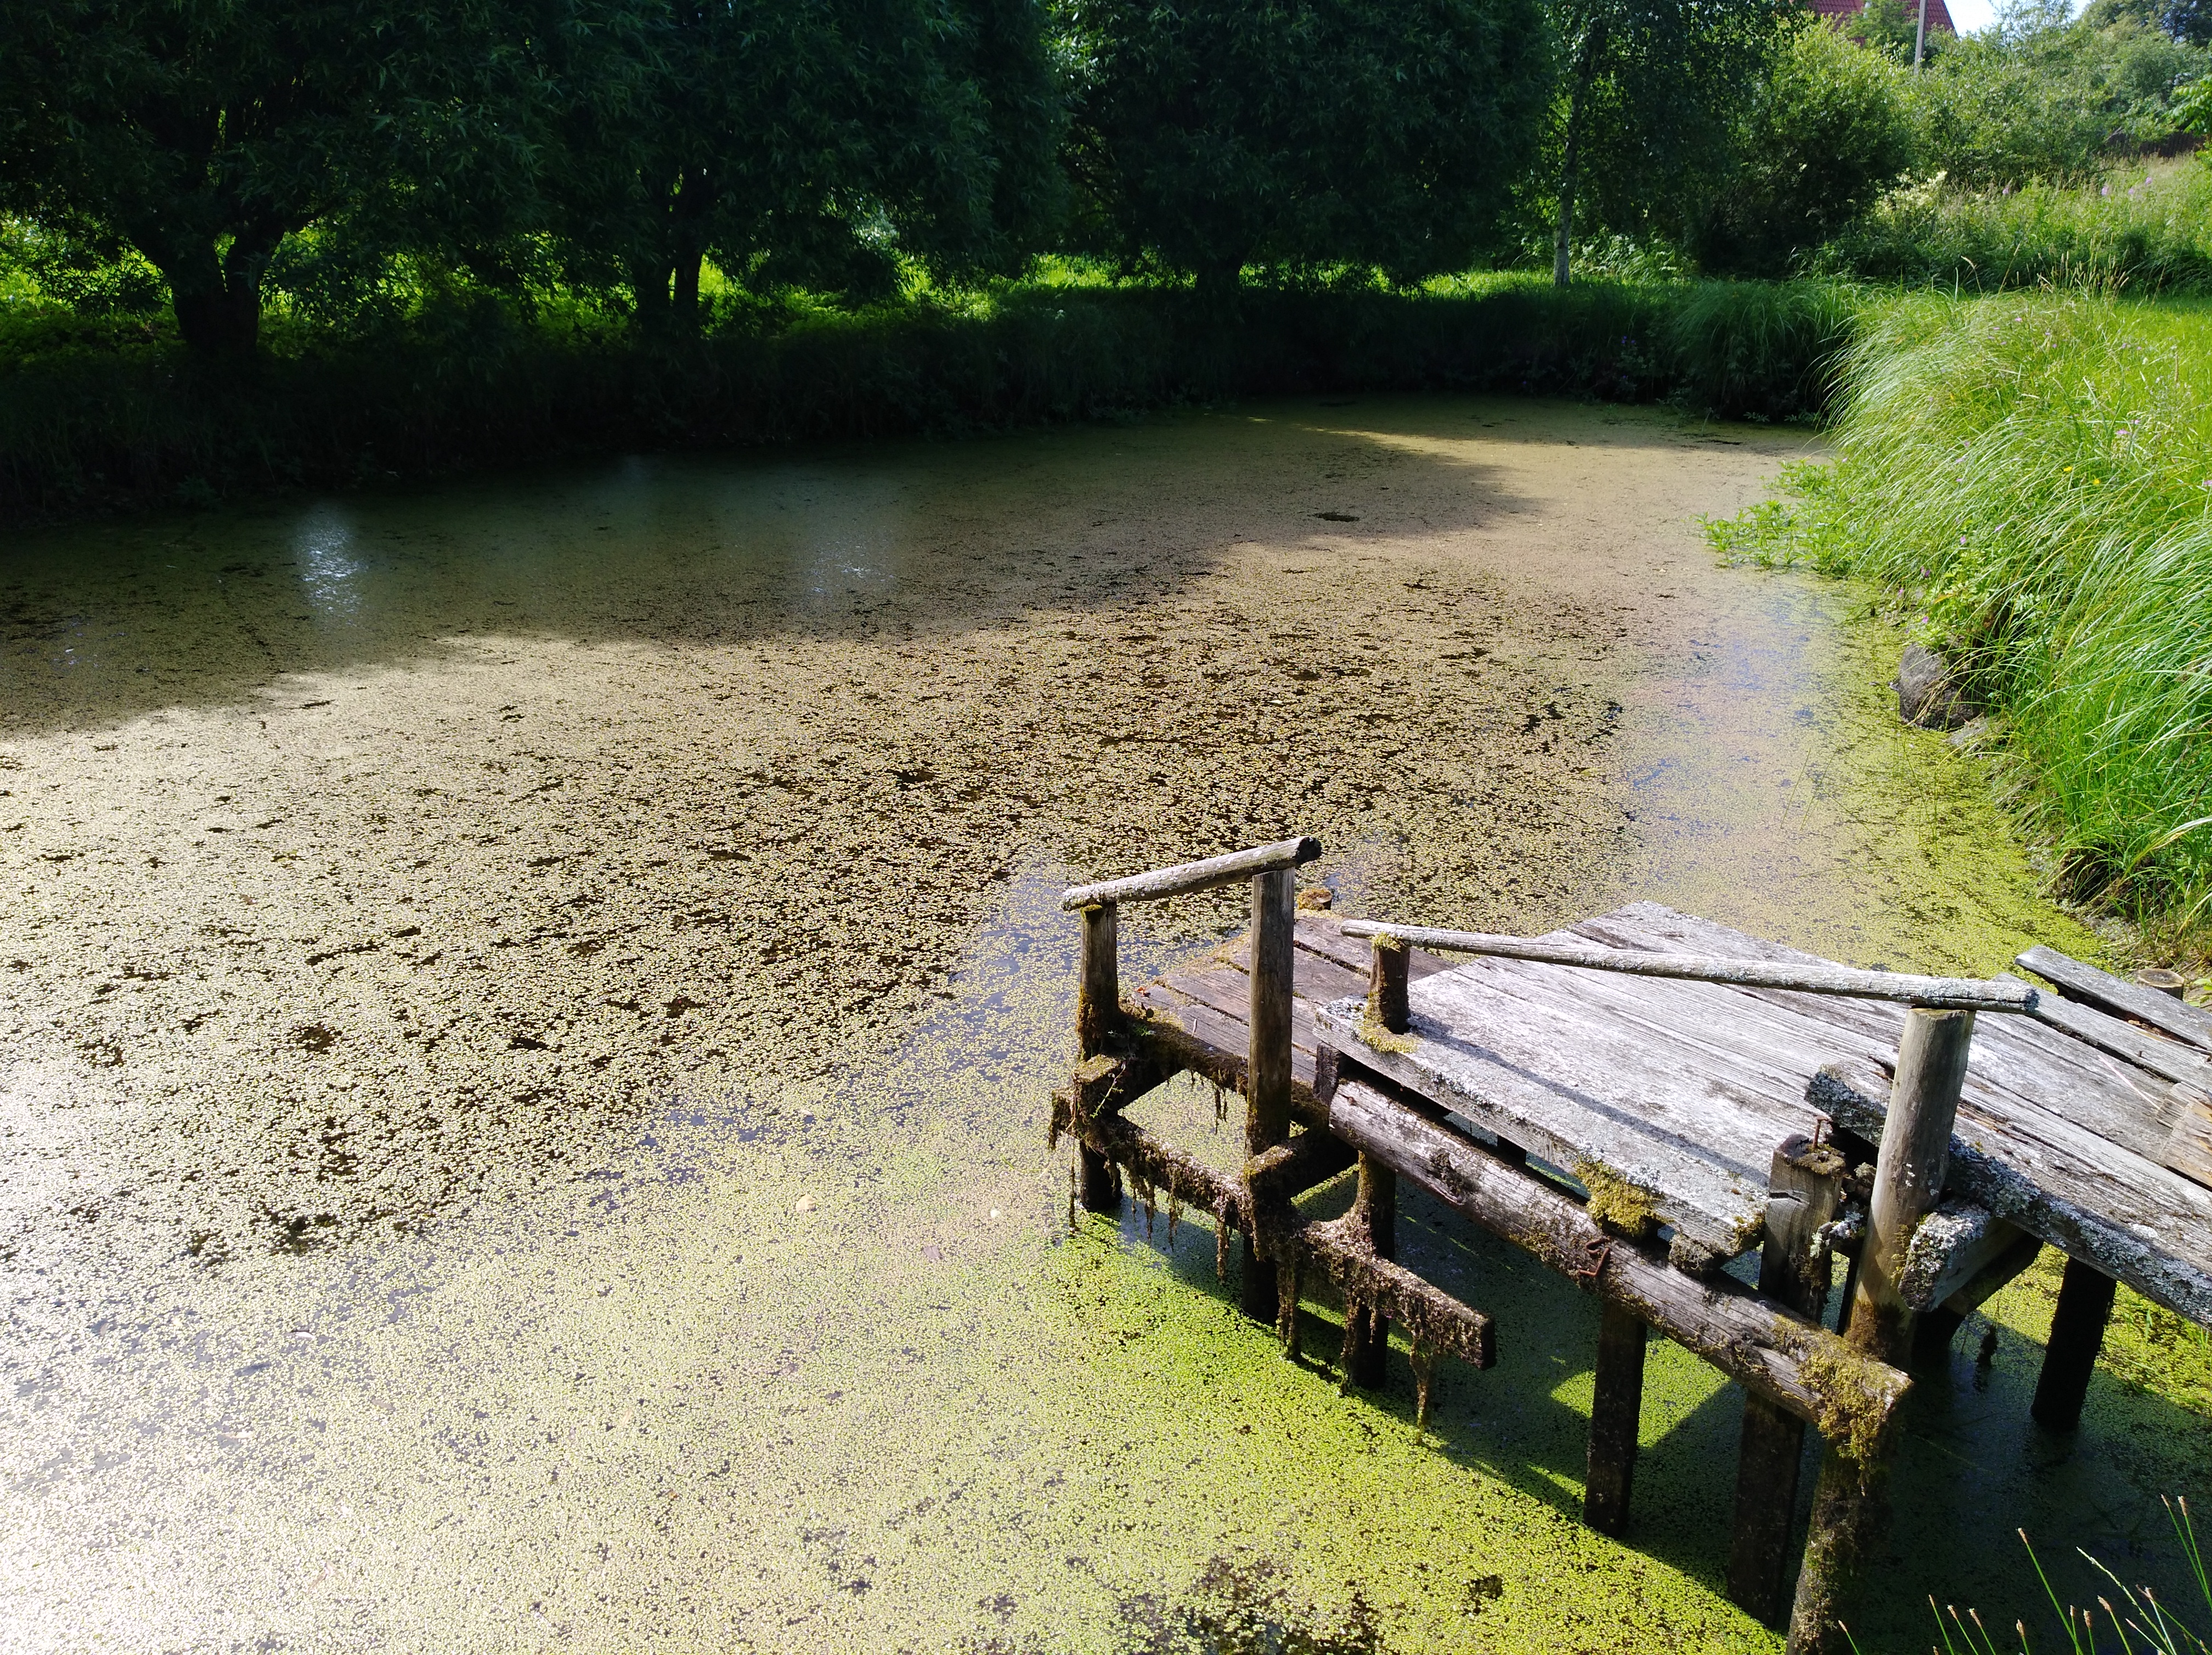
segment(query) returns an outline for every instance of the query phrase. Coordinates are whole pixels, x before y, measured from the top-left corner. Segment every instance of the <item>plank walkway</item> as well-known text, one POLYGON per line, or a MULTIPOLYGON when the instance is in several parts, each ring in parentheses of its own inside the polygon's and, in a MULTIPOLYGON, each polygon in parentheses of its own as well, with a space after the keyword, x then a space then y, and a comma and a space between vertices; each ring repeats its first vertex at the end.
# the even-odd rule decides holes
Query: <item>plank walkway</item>
POLYGON ((1293 911, 1294 871, 1321 849, 1302 838, 1069 891, 1062 903, 1084 925, 1076 1072, 1054 1098, 1052 1136, 1075 1140, 1070 1210, 1113 1211, 1124 1186, 1212 1216, 1222 1269, 1241 1232, 1240 1301, 1298 1354, 1302 1279, 1326 1274, 1344 1290, 1344 1383, 1382 1384, 1391 1321, 1407 1329, 1425 1417, 1429 1365, 1443 1352, 1483 1369, 1495 1358, 1492 1320, 1395 1263, 1397 1182, 1405 1178, 1601 1300, 1584 1519, 1608 1534, 1628 1522, 1646 1330, 1675 1340, 1744 1387, 1727 1591, 1789 1638, 1791 1655, 1840 1652, 1839 1597, 1881 1521, 1869 1472, 1890 1450, 1910 1362, 1948 1346, 1966 1315, 2052 1244, 2069 1260, 2032 1411, 2046 1429, 2075 1429, 2118 1281, 2197 1323, 2212 1325, 2212 1016, 2042 948, 2019 958, 2044 983, 1940 981, 1855 971, 1653 904, 1636 904, 1533 941, 1429 930, 1372 944, 1320 908, 1293 911), (1123 996, 1115 964, 1118 907, 1249 879, 1255 931, 1123 996), (1206 1165, 1127 1116, 1126 1106, 1183 1070, 1243 1095, 1247 1158, 1240 1175, 1206 1165), (1826 1441, 1795 1596, 1789 1580, 1804 1431, 1826 1441), (1358 1196, 1341 1219, 1312 1220, 1295 1196, 1357 1166, 1358 1196), (1823 1326, 1833 1252, 1852 1259, 1838 1329, 1823 1326), (1756 1289, 1720 1267, 1759 1249, 1756 1289), (1455 964, 1408 940, 1474 954, 1455 964))
MULTIPOLYGON (((1662 1223, 1723 1259, 1759 1244, 1767 1202, 1767 1165, 1776 1144, 1828 1118, 1869 1144, 1878 1140, 1906 1009, 1882 1001, 1614 975, 1507 958, 1481 958, 1425 975, 1410 994, 1417 1040, 1406 1053, 1360 1049, 1360 1061, 1564 1169, 1592 1165, 1650 1196, 1662 1223)), ((2212 1096, 2212 1056, 2046 991, 2043 1016, 1984 1016, 1977 1024, 1953 1148, 1950 1190, 2200 1324, 2212 1325, 2212 1179, 2197 1130, 2212 1096)), ((1654 904, 1638 904, 1553 934, 1626 949, 1823 964, 1815 958, 1654 904)), ((1319 1036, 1355 1050, 1362 1010, 1356 992, 1313 1011, 1319 1036)))

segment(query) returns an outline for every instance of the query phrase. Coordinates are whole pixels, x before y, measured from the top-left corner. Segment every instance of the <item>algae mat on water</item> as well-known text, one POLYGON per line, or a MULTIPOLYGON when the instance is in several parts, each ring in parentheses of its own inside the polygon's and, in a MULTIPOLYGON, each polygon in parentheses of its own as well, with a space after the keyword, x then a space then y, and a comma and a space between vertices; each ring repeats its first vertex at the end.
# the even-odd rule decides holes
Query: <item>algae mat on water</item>
MULTIPOLYGON (((1791 442, 1633 413, 1462 399, 1263 406, 1000 441, 678 464, 82 531, 11 551, 0 568, 0 983, 7 1531, 0 1567, 18 1646, 1116 1648, 1239 1621, 1295 1623, 1345 1649, 1765 1647, 1716 1591, 1734 1429, 1732 1393, 1671 1347, 1654 1349, 1637 1524, 1625 1549, 1577 1526, 1589 1301, 1409 1201, 1407 1253, 1501 1317, 1501 1367, 1443 1375, 1431 1436, 1415 1434, 1403 1361, 1387 1399, 1345 1398, 1237 1317, 1202 1224, 1066 1226, 1064 1171, 1042 1152, 1043 1095, 1066 1065, 1073 934, 1052 903, 1060 882, 1313 831, 1344 909, 1526 930, 1650 894, 1858 961, 1989 967, 2032 931, 2066 946, 1959 767, 1888 732, 1832 593, 1714 566, 1693 522, 1755 499, 1791 442)), ((1231 897, 1149 911, 1127 945, 1130 976, 1236 928, 1231 897)), ((1953 1490, 1905 1533, 1961 1530, 1923 1572, 1982 1543, 1953 1490)), ((2094 1489, 2115 1506, 2172 1463, 2149 1450, 2094 1489)), ((1158 1104, 1206 1142, 1212 1100, 1181 1092, 1158 1104)))

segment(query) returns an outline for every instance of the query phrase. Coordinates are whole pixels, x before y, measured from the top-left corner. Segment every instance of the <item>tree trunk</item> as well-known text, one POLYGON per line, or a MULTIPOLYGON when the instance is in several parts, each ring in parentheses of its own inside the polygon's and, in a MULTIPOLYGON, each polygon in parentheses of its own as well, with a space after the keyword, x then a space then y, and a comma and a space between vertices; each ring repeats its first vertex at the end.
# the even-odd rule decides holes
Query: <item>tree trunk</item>
POLYGON ((1570 253, 1575 200, 1578 184, 1583 110, 1603 47, 1603 29, 1595 25, 1585 34, 1577 53, 1563 152, 1555 240, 1554 284, 1563 289, 1570 285, 1570 253))
POLYGON ((671 302, 671 331, 687 336, 696 334, 699 327, 699 293, 702 255, 695 249, 688 248, 679 254, 675 265, 673 287, 671 302))
POLYGON ((696 335, 699 326, 698 297, 705 237, 702 227, 712 204, 712 189, 704 169, 687 169, 679 184, 672 204, 673 286, 669 318, 671 332, 687 337, 696 335))
POLYGON ((671 321, 671 289, 674 261, 665 259, 632 260, 629 271, 633 298, 633 321, 641 332, 658 334, 665 331, 671 321))
POLYGON ((142 240, 137 243, 169 283, 173 310, 182 338, 195 353, 227 359, 250 358, 256 351, 262 307, 260 282, 283 230, 278 227, 260 224, 236 234, 220 255, 210 243, 183 249, 161 248, 158 253, 142 240))

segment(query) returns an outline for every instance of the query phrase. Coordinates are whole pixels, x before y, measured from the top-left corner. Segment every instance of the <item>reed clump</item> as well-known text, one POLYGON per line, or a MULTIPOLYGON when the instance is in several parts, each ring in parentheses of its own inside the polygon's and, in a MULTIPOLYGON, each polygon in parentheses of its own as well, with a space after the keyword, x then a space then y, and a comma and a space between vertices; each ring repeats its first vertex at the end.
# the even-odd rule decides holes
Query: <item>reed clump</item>
POLYGON ((1836 464, 1796 467, 1785 477, 1785 496, 1712 531, 1722 549, 1765 562, 1799 562, 1875 583, 1923 632, 1990 715, 1984 746, 1998 756, 2012 798, 2055 854, 2055 879, 2066 893, 2162 925, 2201 926, 2212 914, 2212 310, 2185 304, 2148 305, 2105 293, 2045 292, 1960 301, 1926 295, 1893 300, 1865 316, 1842 365, 1836 464))

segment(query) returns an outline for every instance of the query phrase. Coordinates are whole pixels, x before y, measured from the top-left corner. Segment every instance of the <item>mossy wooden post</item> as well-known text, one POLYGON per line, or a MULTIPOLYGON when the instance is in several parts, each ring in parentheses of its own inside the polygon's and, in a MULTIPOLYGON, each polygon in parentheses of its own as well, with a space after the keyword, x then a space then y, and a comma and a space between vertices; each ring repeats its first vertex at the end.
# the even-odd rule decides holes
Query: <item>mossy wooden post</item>
MULTIPOLYGON (((1296 870, 1286 868, 1253 878, 1246 1128, 1248 1156, 1255 1157, 1287 1139, 1291 1118, 1296 870)), ((1243 1240, 1241 1302, 1252 1317, 1276 1325, 1282 1308, 1276 1270, 1264 1267, 1254 1235, 1265 1224, 1264 1215, 1252 1214, 1243 1240)))
POLYGON ((1589 1440, 1584 1505, 1584 1522, 1601 1533, 1618 1536, 1626 1527, 1638 1443, 1647 1332, 1644 1323, 1632 1311, 1609 1297, 1602 1303, 1589 1440))
POLYGON ((1411 950, 1409 945, 1387 935, 1377 935, 1372 942, 1366 1013, 1367 1019, 1393 1034, 1405 1034, 1410 1027, 1409 973, 1411 950))
MULTIPOLYGON (((1883 1362, 1899 1366, 1910 1357, 1913 1316, 1897 1287, 1914 1230, 1941 1198, 1948 1165, 1948 1147, 1971 1047, 1974 1013, 1914 1007, 1908 1013, 1882 1135, 1845 1337, 1854 1347, 1883 1362)), ((1863 1441, 1838 1441, 1831 1431, 1816 1488, 1812 1520, 1789 1629, 1788 1655, 1838 1655, 1847 1645, 1836 1615, 1857 1567, 1882 1530, 1887 1511, 1879 1480, 1891 1430, 1887 1427, 1863 1441)))
POLYGON ((2068 1258, 2031 1411, 2033 1420, 2048 1430, 2064 1433, 2076 1429, 2115 1298, 2116 1281, 2078 1258, 2068 1258))
MULTIPOLYGON (((1121 1015, 1118 989, 1118 906, 1113 903, 1103 903, 1081 909, 1082 952, 1077 1016, 1079 1056, 1088 1057, 1104 1050, 1119 1028, 1121 1015)), ((1117 1169, 1109 1159, 1079 1139, 1079 1196, 1085 1209, 1098 1214, 1118 1211, 1121 1190, 1117 1169)))
MULTIPOLYGON (((1745 1392, 1732 1540, 1726 1579, 1729 1597, 1767 1626, 1780 1628, 1787 1603, 1789 1549, 1795 1518, 1805 1427, 1803 1419, 1754 1392, 1745 1392)), ((1833 1218, 1841 1201, 1845 1159, 1833 1148, 1797 1135, 1784 1142, 1772 1159, 1759 1278, 1760 1293, 1819 1321, 1830 1287, 1829 1259, 1816 1245, 1816 1232, 1833 1218)))
MULTIPOLYGON (((1377 1258, 1395 1261, 1396 1172, 1375 1157, 1363 1152, 1358 1160, 1358 1192, 1352 1214, 1362 1238, 1377 1258)), ((1374 1303, 1354 1303, 1347 1305, 1347 1379, 1350 1384, 1370 1390, 1381 1390, 1387 1382, 1388 1320, 1374 1303)))

